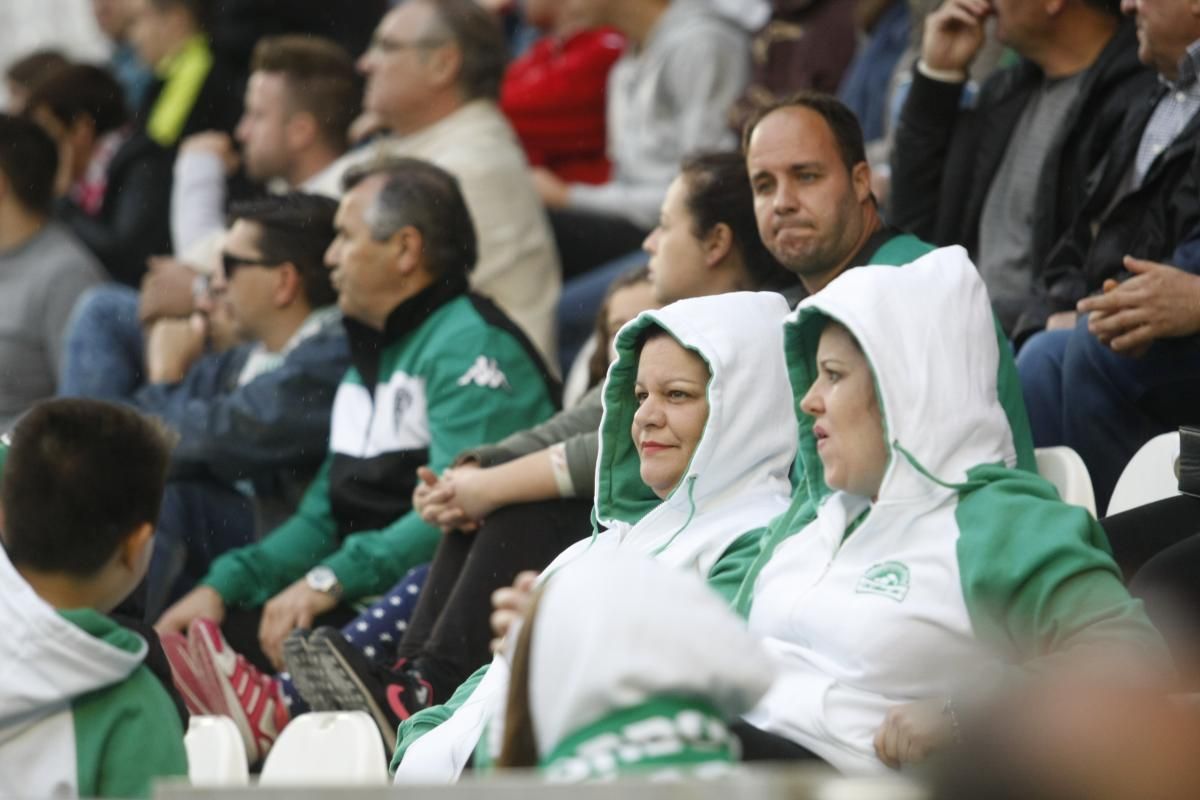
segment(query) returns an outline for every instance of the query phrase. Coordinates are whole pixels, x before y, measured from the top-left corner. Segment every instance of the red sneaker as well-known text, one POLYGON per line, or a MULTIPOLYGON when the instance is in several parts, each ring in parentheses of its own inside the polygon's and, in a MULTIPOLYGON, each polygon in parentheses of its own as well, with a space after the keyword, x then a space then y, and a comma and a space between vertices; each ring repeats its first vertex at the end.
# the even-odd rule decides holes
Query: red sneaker
POLYGON ((241 732, 249 762, 253 764, 264 758, 290 718, 281 694, 278 683, 273 676, 263 674, 241 655, 233 651, 224 638, 217 623, 206 619, 194 620, 189 629, 189 641, 199 667, 206 696, 212 700, 215 713, 231 717, 241 732))
POLYGON ((201 667, 197 664, 187 637, 177 633, 160 634, 160 641, 171 668, 174 683, 191 715, 215 715, 214 702, 209 699, 201 667))

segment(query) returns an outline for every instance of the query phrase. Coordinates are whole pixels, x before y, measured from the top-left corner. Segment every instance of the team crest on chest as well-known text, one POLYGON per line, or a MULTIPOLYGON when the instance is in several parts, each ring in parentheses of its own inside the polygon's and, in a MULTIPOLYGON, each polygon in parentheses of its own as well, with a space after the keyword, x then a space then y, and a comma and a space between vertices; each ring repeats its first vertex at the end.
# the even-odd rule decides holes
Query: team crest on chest
POLYGON ((900 561, 886 561, 872 566, 865 572, 858 582, 856 589, 856 593, 875 594, 882 595, 898 602, 903 601, 908 593, 910 582, 910 572, 908 567, 900 561))

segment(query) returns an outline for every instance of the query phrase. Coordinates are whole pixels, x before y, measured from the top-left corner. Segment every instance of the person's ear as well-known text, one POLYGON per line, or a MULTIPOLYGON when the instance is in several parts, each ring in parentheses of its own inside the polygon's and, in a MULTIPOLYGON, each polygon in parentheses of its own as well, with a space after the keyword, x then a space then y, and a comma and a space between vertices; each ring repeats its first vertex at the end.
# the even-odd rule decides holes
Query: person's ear
POLYGON ((857 200, 861 204, 865 203, 872 197, 871 176, 871 170, 869 165, 865 160, 855 165, 851 172, 851 179, 857 200))
POLYGON ((140 524, 129 534, 122 541, 119 547, 118 557, 122 566, 132 573, 140 575, 144 573, 145 568, 148 564, 152 548, 154 532, 153 524, 146 522, 140 524))
POLYGON ((727 223, 717 223, 705 236, 703 242, 703 248, 705 255, 705 263, 707 267, 712 268, 718 265, 729 255, 733 248, 733 231, 727 223))
POLYGON ((395 262, 397 270, 401 275, 410 276, 425 267, 424 241, 421 232, 414 226, 404 226, 394 234, 391 241, 398 248, 395 262))
POLYGON ((301 294, 303 281, 297 268, 294 264, 287 262, 275 268, 275 283, 272 295, 272 302, 276 308, 286 308, 293 304, 301 294))
POLYGON ((295 153, 312 146, 320 134, 316 117, 312 113, 305 111, 299 111, 292 114, 285 123, 284 130, 286 144, 290 152, 295 153))
POLYGON ((448 88, 458 82, 461 76, 463 59, 461 49, 455 44, 451 43, 434 48, 428 53, 427 70, 431 83, 439 88, 448 88))

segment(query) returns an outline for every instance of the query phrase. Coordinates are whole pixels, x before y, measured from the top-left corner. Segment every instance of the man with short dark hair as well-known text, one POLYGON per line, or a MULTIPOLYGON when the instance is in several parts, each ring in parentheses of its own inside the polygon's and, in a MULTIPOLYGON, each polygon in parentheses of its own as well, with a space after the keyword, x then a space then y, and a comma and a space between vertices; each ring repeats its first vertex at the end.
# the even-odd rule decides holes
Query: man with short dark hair
POLYGON ((169 250, 168 212, 171 180, 171 155, 132 125, 120 86, 106 70, 92 65, 71 65, 39 83, 27 102, 26 113, 41 124, 59 143, 60 159, 58 216, 90 247, 116 281, 135 287, 145 271, 147 257, 169 250))
POLYGON ((11 448, 3 444, 3 546, 0 550, 0 603, 6 619, 0 638, 6 676, 0 692, 0 793, 9 796, 149 797, 155 779, 187 776, 187 763, 181 724, 171 699, 150 670, 148 643, 106 616, 134 587, 146 570, 171 448, 167 431, 129 409, 91 400, 49 400, 32 409, 13 430, 11 448))
POLYGON ((125 399, 141 410, 161 418, 180 434, 148 583, 125 610, 153 621, 167 604, 195 586, 217 555, 246 543, 292 514, 317 470, 329 437, 329 410, 350 359, 333 288, 322 258, 332 238, 336 202, 323 197, 294 193, 234 204, 220 268, 207 283, 209 296, 200 303, 202 312, 189 319, 160 320, 151 328, 145 353, 149 382, 125 399), (245 342, 225 351, 205 354, 206 342, 223 338, 245 342))
POLYGON ((34 401, 54 394, 65 328, 69 314, 80 294, 103 281, 103 270, 96 258, 62 225, 51 221, 54 181, 59 162, 54 141, 32 121, 0 114, 0 430, 6 430, 34 401))
MULTIPOLYGON (((808 293, 818 292, 847 269, 870 264, 905 264, 932 250, 931 246, 882 222, 871 189, 871 171, 866 159, 861 129, 854 114, 837 99, 817 92, 802 92, 757 114, 746 126, 744 143, 759 230, 766 247, 783 265, 797 274, 808 293)), ((1010 423, 1020 468, 1036 471, 1029 425, 1011 351, 1002 330, 996 327, 1000 358, 997 392, 1010 423)))
POLYGON ((525 158, 513 131, 496 104, 507 51, 502 32, 495 18, 474 0, 405 0, 382 18, 370 47, 357 64, 366 77, 364 107, 391 134, 346 156, 315 189, 334 196, 340 191, 336 177, 350 167, 384 155, 419 158, 436 164, 457 177, 475 223, 480 259, 471 277, 471 288, 492 298, 518 324, 546 357, 553 360, 556 349, 555 311, 560 287, 559 265, 549 225, 536 193, 525 158))
POLYGON ((227 184, 240 164, 248 178, 269 185, 272 180, 300 190, 329 181, 326 171, 347 149, 347 131, 359 109, 361 92, 351 57, 334 42, 317 37, 291 35, 265 38, 256 44, 244 99, 244 110, 233 136, 241 146, 239 156, 228 133, 208 130, 185 139, 176 158, 172 199, 172 233, 174 252, 185 262, 203 261, 213 233, 223 230, 227 184))
POLYGON ((468 293, 468 280, 477 258, 475 228, 456 179, 440 168, 414 159, 395 159, 350 172, 336 219, 337 235, 327 254, 349 338, 353 366, 339 388, 332 410, 328 457, 294 515, 258 543, 227 554, 215 562, 200 586, 166 611, 156 626, 165 633, 188 630, 192 649, 209 666, 198 672, 197 694, 223 699, 240 725, 252 756, 263 754, 289 715, 276 694, 256 703, 259 694, 279 684, 260 680, 251 662, 263 669, 281 667, 283 640, 295 629, 347 622, 353 601, 387 590, 412 567, 429 561, 439 537, 438 529, 425 523, 410 505, 419 465, 442 471, 461 449, 500 438, 548 417, 555 405, 556 385, 529 340, 490 300, 468 293), (251 661, 228 656, 230 645, 251 661))
POLYGON ((1032 300, 1050 251, 1085 201, 1088 175, 1105 159, 1128 106, 1150 91, 1153 78, 1137 61, 1134 26, 1121 23, 1117 0, 1064 0, 1052 3, 981 0, 948 0, 926 18, 921 54, 899 122, 893 154, 891 218, 898 225, 940 245, 964 244, 980 269, 1003 327, 1011 334, 1032 300), (1020 63, 990 76, 969 108, 963 104, 969 68, 985 43, 985 22, 994 15, 997 38, 1022 56, 1020 63))

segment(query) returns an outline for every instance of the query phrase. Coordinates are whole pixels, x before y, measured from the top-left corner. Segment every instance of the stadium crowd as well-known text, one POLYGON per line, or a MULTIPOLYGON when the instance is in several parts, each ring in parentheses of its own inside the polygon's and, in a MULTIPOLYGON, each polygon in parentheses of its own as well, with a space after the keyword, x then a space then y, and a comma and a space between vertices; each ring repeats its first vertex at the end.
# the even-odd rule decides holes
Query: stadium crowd
POLYGON ((363 710, 376 722, 398 785, 535 767, 546 781, 703 777, 735 773, 739 762, 803 762, 851 775, 910 773, 935 797, 1196 797, 1200 715, 1186 696, 1200 691, 1200 502, 1193 496, 1200 445, 1184 430, 1179 495, 1105 516, 1115 487, 1134 454, 1153 438, 1200 422, 1200 4, 1193 0, 358 0, 333 6, 320 0, 14 0, 0 47, 0 535, 0 795, 145 798, 157 780, 188 775, 184 733, 195 714, 231 718, 251 765, 261 765, 291 721, 311 711, 363 710), (1038 474, 1039 451, 1070 447, 1086 467, 1099 519, 1038 474))

